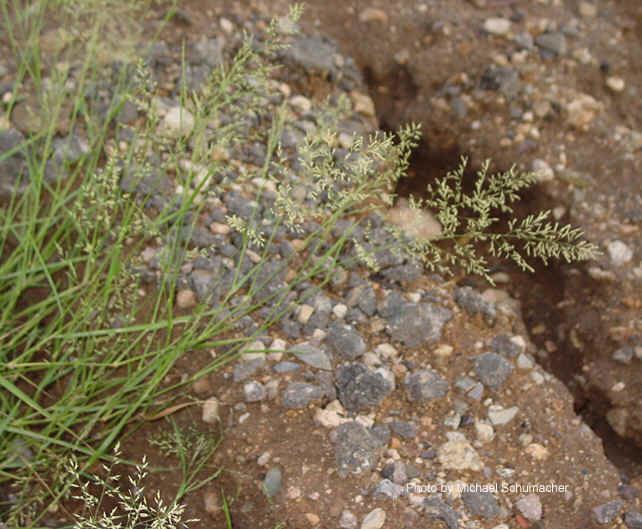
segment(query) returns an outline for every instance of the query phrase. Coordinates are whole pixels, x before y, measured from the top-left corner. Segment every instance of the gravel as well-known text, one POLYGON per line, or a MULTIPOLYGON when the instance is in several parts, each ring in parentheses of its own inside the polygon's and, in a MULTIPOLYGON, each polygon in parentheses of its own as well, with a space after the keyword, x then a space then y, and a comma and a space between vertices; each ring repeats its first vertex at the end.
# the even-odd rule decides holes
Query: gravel
POLYGON ((405 491, 405 487, 401 485, 395 483, 389 479, 384 479, 378 483, 373 492, 373 497, 382 496, 387 497, 391 499, 395 500, 404 495, 405 491))
POLYGON ((386 511, 380 508, 375 508, 366 515, 363 520, 361 524, 361 529, 381 529, 385 523, 386 517, 386 511))
POLYGON ((493 389, 498 389, 502 386, 513 371, 513 365, 503 357, 495 353, 484 353, 474 358, 474 371, 484 385, 493 389))
POLYGON ((368 410, 378 406, 385 397, 392 391, 393 387, 387 379, 380 373, 373 371, 365 365, 360 363, 344 364, 339 367, 336 373, 336 383, 339 399, 346 409, 352 411, 359 411, 368 410))
POLYGON ((470 287, 460 287, 455 290, 454 295, 455 302, 467 312, 472 315, 480 314, 489 325, 493 325, 496 318, 496 309, 495 304, 488 301, 477 291, 470 287))
POLYGON ((535 38, 535 45, 538 46, 545 56, 560 56, 566 54, 567 50, 567 45, 566 38, 562 32, 547 32, 539 35, 535 38))
POLYGON ((257 381, 251 381, 244 384, 243 388, 245 400, 247 402, 258 402, 263 400, 267 397, 267 393, 266 389, 264 385, 257 381))
POLYGON ((437 457, 442 466, 448 469, 459 470, 469 470, 478 471, 483 468, 483 464, 478 454, 463 434, 459 432, 447 432, 448 441, 439 447, 437 457))
POLYGON ((217 423, 220 419, 220 410, 219 401, 215 397, 211 397, 203 403, 202 412, 202 418, 203 422, 210 424, 217 423))
POLYGON ((271 467, 268 471, 263 481, 263 487, 266 494, 269 498, 276 496, 280 491, 282 487, 282 473, 280 467, 271 467))
POLYGON ((409 401, 414 402, 423 402, 444 397, 448 393, 449 385, 447 381, 437 372, 431 369, 423 369, 406 375, 405 381, 406 389, 406 394, 409 401))
POLYGON ((332 368, 331 360, 327 353, 318 347, 308 343, 302 343, 288 349, 288 353, 295 355, 297 359, 314 368, 330 371, 332 368))
POLYGON ((293 408, 297 409, 304 408, 312 401, 317 399, 321 399, 324 395, 323 389, 319 386, 307 383, 297 382, 291 382, 284 391, 282 395, 282 405, 287 408, 293 408))
POLYGON ((346 360, 355 360, 366 351, 366 344, 359 332, 355 330, 353 326, 340 323, 334 323, 329 329, 325 341, 331 351, 335 352, 340 357, 346 360))
POLYGON ((336 436, 335 445, 335 450, 336 462, 339 469, 339 473, 344 476, 348 473, 359 474, 373 469, 376 467, 383 445, 379 438, 361 424, 355 421, 352 421, 339 425, 335 431, 336 436))
POLYGON ((617 517, 621 510, 624 505, 624 501, 617 499, 619 500, 613 500, 593 508, 593 513, 596 523, 604 525, 610 523, 617 517))
POLYGON ((541 519, 542 515, 542 505, 539 496, 535 494, 530 494, 523 497, 518 500, 515 505, 524 517, 532 521, 537 521, 541 519))
POLYGON ((435 520, 440 520, 444 522, 449 529, 459 529, 459 520, 460 516, 458 512, 456 511, 440 498, 436 496, 432 496, 425 499, 422 504, 424 511, 428 518, 435 520))
POLYGON ((452 318, 452 312, 444 307, 431 303, 422 303, 418 304, 406 303, 396 310, 392 309, 392 314, 388 319, 388 331, 392 339, 409 347, 413 348, 432 343, 440 339, 444 325, 452 318))
POLYGON ((467 510, 473 514, 473 515, 482 517, 485 519, 490 519, 500 517, 502 510, 494 495, 490 492, 480 491, 463 491, 461 495, 462 500, 467 510))
POLYGON ((624 518, 625 524, 628 529, 642 529, 642 512, 636 511, 629 511, 625 513, 624 518))

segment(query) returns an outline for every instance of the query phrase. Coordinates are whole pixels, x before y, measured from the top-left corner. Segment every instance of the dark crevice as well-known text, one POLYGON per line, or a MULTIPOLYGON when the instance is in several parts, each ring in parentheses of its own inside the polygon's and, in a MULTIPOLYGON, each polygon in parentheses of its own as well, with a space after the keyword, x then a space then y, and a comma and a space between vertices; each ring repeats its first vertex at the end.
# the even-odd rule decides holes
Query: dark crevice
MULTIPOLYGON (((512 296, 521 302, 523 318, 531 340, 539 351, 537 359, 541 366, 564 383, 574 397, 574 409, 602 440, 605 454, 620 472, 623 482, 642 474, 642 451, 633 441, 619 436, 611 427, 605 417, 609 407, 608 399, 598 388, 588 387, 579 383, 585 358, 590 357, 590 352, 578 350, 569 337, 574 326, 562 307, 571 266, 550 262, 548 268, 540 263, 533 263, 535 270, 533 274, 522 272, 509 263, 497 262, 493 270, 508 273, 511 282, 504 286, 512 296), (546 352, 554 343, 555 351, 546 352)), ((462 155, 466 155, 453 138, 432 139, 429 132, 424 131, 424 138, 412 156, 407 178, 400 180, 396 191, 399 196, 422 195, 426 192, 426 186, 458 166, 462 155)), ((401 67, 382 78, 377 78, 371 69, 365 67, 364 74, 377 109, 380 128, 386 131, 395 131, 402 121, 412 121, 405 111, 417 95, 417 88, 406 69, 401 67)), ((514 208, 518 216, 554 207, 550 197, 537 185, 522 194, 522 199, 514 208)), ((469 187, 474 180, 476 171, 474 158, 465 174, 464 188, 469 187)), ((466 281, 483 289, 488 286, 480 279, 467 277, 466 281)), ((601 293, 588 289, 582 294, 586 300, 601 293)), ((581 265, 575 265, 575 269, 582 269, 581 265)), ((506 168, 494 167, 498 171, 506 168)), ((588 346, 599 347, 597 343, 588 346)))

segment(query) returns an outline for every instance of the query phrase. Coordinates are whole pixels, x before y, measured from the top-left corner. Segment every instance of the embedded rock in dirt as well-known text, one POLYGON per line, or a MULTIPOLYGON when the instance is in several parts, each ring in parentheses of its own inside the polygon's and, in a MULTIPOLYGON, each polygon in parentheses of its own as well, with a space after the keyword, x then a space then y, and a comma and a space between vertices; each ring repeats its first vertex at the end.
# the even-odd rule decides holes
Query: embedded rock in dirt
POLYGON ((384 398, 392 391, 393 385, 380 373, 375 371, 360 363, 354 363, 340 366, 337 371, 336 378, 336 383, 339 399, 345 408, 351 411, 359 411, 371 409, 379 405, 384 398))
POLYGON ((336 435, 335 446, 336 462, 340 472, 344 474, 349 473, 359 474, 374 469, 378 461, 383 445, 380 439, 369 430, 359 423, 354 421, 342 424, 335 431, 336 435))
POLYGON ((431 303, 405 303, 392 312, 388 320, 388 329, 392 339, 412 348, 439 340, 444 326, 452 317, 452 312, 447 308, 431 303))

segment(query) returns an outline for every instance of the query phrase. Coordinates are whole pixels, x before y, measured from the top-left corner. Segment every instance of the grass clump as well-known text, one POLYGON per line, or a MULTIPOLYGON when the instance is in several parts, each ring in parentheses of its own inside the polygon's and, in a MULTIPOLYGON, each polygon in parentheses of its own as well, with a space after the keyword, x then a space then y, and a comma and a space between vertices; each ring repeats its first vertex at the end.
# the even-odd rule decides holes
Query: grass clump
MULTIPOLYGON (((428 198, 413 202, 415 208, 433 208, 443 230, 438 240, 413 240, 397 229, 381 224, 379 212, 394 203, 396 183, 405 175, 411 153, 421 137, 418 126, 410 125, 393 134, 379 132, 366 137, 355 136, 349 148, 339 154, 336 124, 352 111, 348 100, 339 98, 320 112, 317 129, 306 135, 295 168, 280 142, 290 111, 285 102, 274 111, 268 103, 276 90, 274 56, 287 45, 288 32, 302 12, 298 6, 290 11, 290 24, 273 22, 260 40, 246 36, 226 63, 214 69, 199 91, 191 91, 182 81, 174 95, 188 129, 176 134, 164 134, 167 113, 151 68, 122 51, 114 68, 103 68, 105 35, 113 35, 111 18, 104 16, 104 8, 118 3, 119 17, 134 25, 137 12, 114 0, 89 2, 43 1, 3 8, 3 26, 8 29, 18 73, 7 112, 34 96, 39 127, 10 151, 0 154, 0 164, 18 155, 21 161, 13 193, 3 199, 0 215, 0 454, 0 486, 10 491, 13 500, 0 508, 0 513, 11 526, 37 526, 47 508, 68 496, 70 483, 82 482, 97 463, 112 461, 111 450, 130 425, 173 405, 180 388, 232 361, 275 324, 295 311, 295 289, 328 283, 339 266, 354 267, 357 261, 376 269, 384 251, 444 273, 455 267, 488 276, 488 266, 477 245, 485 243, 490 254, 511 259, 528 269, 526 257, 588 259, 596 249, 579 239, 579 231, 548 222, 547 213, 510 222, 507 233, 495 233, 495 210, 508 214, 518 192, 533 182, 532 176, 512 171, 490 176, 484 166, 472 194, 462 192, 463 166, 429 189, 428 198), (229 213, 226 217, 238 250, 232 257, 216 257, 217 241, 196 242, 207 209, 220 206, 228 193, 254 192, 247 214, 229 213), (209 297, 187 314, 176 307, 176 291, 183 286, 182 266, 199 258, 219 259, 209 297), (83 32, 66 40, 55 58, 43 56, 45 23, 59 6, 59 27, 83 23, 83 32), (217 357, 180 382, 166 382, 180 357, 198 350, 217 350, 217 357), (242 164, 234 156, 256 141, 266 146, 262 164, 242 164), (65 156, 61 140, 82 137, 85 144, 74 157, 65 156), (138 111, 136 123, 124 127, 116 118, 130 102, 138 111), (291 255, 277 258, 276 243, 296 236, 297 248, 291 255), (71 482, 57 461, 73 459, 71 482), (295 185, 306 190, 304 199, 293 191, 295 185), (154 265, 142 258, 151 248, 154 265)), ((141 491, 147 467, 143 464, 125 491, 106 478, 96 483, 121 509, 102 515, 88 488, 80 483, 76 496, 91 509, 75 522, 78 527, 180 527, 180 499, 205 483, 199 474, 216 446, 172 428, 169 437, 153 441, 157 447, 178 457, 183 479, 175 498, 150 504, 141 491)))

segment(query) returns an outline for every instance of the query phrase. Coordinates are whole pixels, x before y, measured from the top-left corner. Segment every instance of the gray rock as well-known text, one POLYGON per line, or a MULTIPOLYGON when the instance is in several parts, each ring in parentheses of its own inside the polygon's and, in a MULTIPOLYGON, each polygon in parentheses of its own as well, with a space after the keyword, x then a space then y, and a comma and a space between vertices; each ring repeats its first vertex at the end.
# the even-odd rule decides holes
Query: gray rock
POLYGON ((398 460, 388 464, 382 469, 382 476, 398 485, 402 485, 406 483, 408 479, 405 462, 398 460))
POLYGON ((325 395, 321 387, 313 384, 298 382, 291 382, 284 391, 282 397, 282 403, 284 407, 297 409, 304 408, 313 400, 320 399, 325 395))
POLYGON ((498 91, 509 99, 511 99, 518 95, 521 85, 518 71, 512 68, 507 67, 489 66, 484 72, 480 80, 480 87, 485 90, 498 91))
POLYGON ((486 386, 494 389, 498 389, 502 386, 513 370, 513 365, 503 357, 495 353, 485 353, 478 356, 474 359, 474 369, 481 382, 486 386))
POLYGON ((489 492, 465 491, 461 494, 462 500, 468 511, 477 516, 480 516, 486 519, 496 518, 502 514, 502 510, 493 494, 489 492))
POLYGON ((296 371, 302 367, 295 362, 285 361, 281 361, 273 366, 273 370, 278 373, 287 373, 291 372, 296 371))
POLYGON ((566 38, 562 32, 547 32, 539 35, 535 38, 535 44, 545 53, 547 53, 553 56, 560 56, 566 54, 567 48, 566 38))
POLYGON ((388 320, 388 331, 393 340, 400 342, 411 348, 426 344, 432 343, 440 339, 444 325, 452 318, 452 312, 444 307, 431 303, 422 303, 418 304, 406 303, 395 310, 388 320))
POLYGON ((620 363, 627 365, 630 364, 635 354, 634 348, 629 346, 625 346, 618 349, 613 353, 613 359, 620 363))
POLYGON ((478 401, 482 398, 484 389, 483 384, 467 376, 463 376, 458 378, 455 383, 455 387, 465 395, 473 399, 474 400, 478 401))
POLYGON ((513 358, 524 352, 524 347, 520 341, 513 338, 513 336, 505 334, 501 334, 494 337, 491 342, 491 347, 494 352, 508 357, 513 358))
POLYGON ((444 522, 449 529, 458 529, 459 525, 459 519, 460 515, 451 507, 440 498, 437 496, 432 496, 425 499, 422 504, 424 511, 428 518, 435 520, 440 520, 444 522))
POLYGON ((5 130, 0 130, 0 156, 6 156, 7 151, 17 149, 9 156, 0 161, 0 196, 9 196, 14 192, 22 192, 26 186, 25 177, 27 174, 27 166, 24 154, 19 148, 25 138, 18 130, 12 128, 5 130))
POLYGON ((595 519, 598 524, 607 524, 613 521, 617 517, 625 503, 622 500, 616 499, 593 508, 593 514, 595 519))
POLYGON ((527 32, 520 32, 515 35, 513 39, 515 43, 523 49, 532 50, 534 46, 534 40, 531 34, 527 32))
POLYGON ((267 397, 267 392, 265 386, 257 381, 252 381, 245 383, 243 389, 246 402, 258 402, 263 400, 267 397))
POLYGON ((444 397, 447 393, 449 389, 449 383, 438 373, 431 369, 423 369, 406 375, 405 381, 407 398, 412 402, 423 402, 444 397))
POLYGON ((265 366, 266 362, 265 357, 259 357, 246 360, 242 358, 235 365, 233 371, 233 381, 238 382, 242 381, 253 375, 265 366))
POLYGON ((348 510, 343 510, 339 522, 339 526, 343 529, 356 529, 358 522, 356 516, 352 512, 348 510))
POLYGON ((542 515, 542 505, 539 496, 535 494, 529 494, 519 499, 515 505, 525 518, 532 521, 537 521, 541 519, 542 515))
POLYGON ((488 301, 478 292, 472 288, 467 286, 456 289, 454 294, 454 298, 457 304, 461 306, 465 311, 472 315, 480 314, 489 325, 493 325, 496 318, 496 308, 494 304, 488 301))
POLYGON ((625 524, 628 529, 642 529, 642 512, 636 511, 629 511, 625 513, 624 518, 625 524))
POLYGON ((373 492, 373 496, 377 497, 380 496, 384 496, 394 500, 404 495, 405 491, 405 487, 401 485, 395 483, 388 479, 383 479, 376 487, 373 492))
POLYGON ((391 437, 390 430, 386 424, 378 423, 373 426, 370 431, 371 431, 372 435, 376 437, 383 446, 388 446, 391 437))
POLYGON ((372 316, 376 313, 377 303, 376 295, 372 287, 367 287, 362 291, 358 301, 358 307, 368 316, 372 316))
POLYGON ((348 473, 359 474, 374 469, 380 456, 383 446, 380 439, 358 422, 354 421, 342 424, 336 429, 335 452, 336 460, 339 470, 340 475, 346 476, 348 473))
POLYGON ((359 411, 371 409, 377 406, 393 389, 389 381, 384 378, 381 374, 374 371, 363 364, 356 363, 342 365, 337 371, 336 376, 336 385, 339 399, 346 409, 352 411, 359 411))
POLYGON ((350 325, 339 323, 334 323, 329 329, 326 337, 325 342, 331 349, 335 353, 342 358, 348 360, 354 360, 360 356, 366 351, 366 345, 361 335, 350 325))
POLYGON ((336 68, 334 58, 337 53, 336 48, 328 41, 319 37, 311 36, 302 36, 295 39, 284 53, 284 57, 286 61, 293 63, 303 68, 309 72, 320 73, 328 75, 332 75, 336 73, 336 68))
POLYGON ((417 434, 417 428, 415 424, 411 422, 401 421, 391 421, 390 425, 393 432, 403 438, 408 439, 414 439, 417 434))
POLYGON ((209 66, 213 68, 220 66, 223 62, 223 54, 224 42, 222 38, 213 38, 209 39, 204 39, 197 41, 194 47, 195 54, 197 59, 205 63, 209 66))
POLYGON ((308 365, 317 369, 330 370, 333 368, 328 354, 321 349, 308 343, 303 343, 294 346, 288 349, 288 353, 294 354, 296 358, 308 365))
POLYGON ((279 467, 271 467, 268 471, 263 481, 263 487, 265 494, 269 497, 273 497, 277 495, 281 489, 282 485, 282 473, 279 467))

